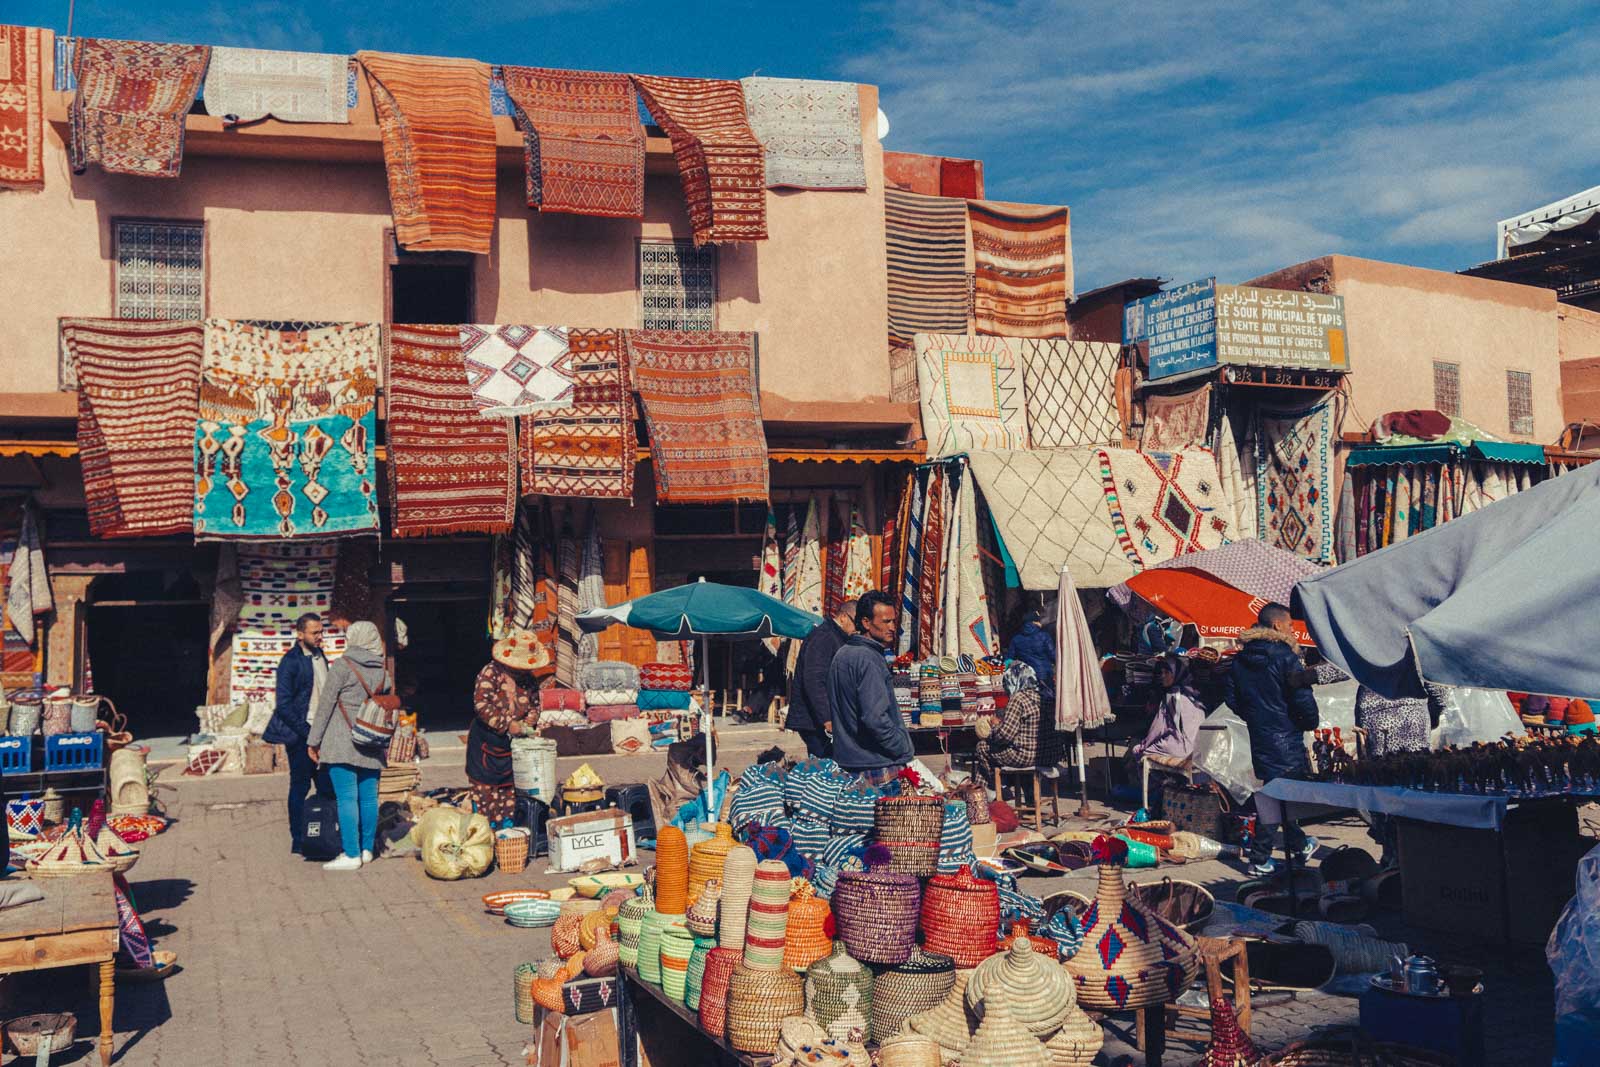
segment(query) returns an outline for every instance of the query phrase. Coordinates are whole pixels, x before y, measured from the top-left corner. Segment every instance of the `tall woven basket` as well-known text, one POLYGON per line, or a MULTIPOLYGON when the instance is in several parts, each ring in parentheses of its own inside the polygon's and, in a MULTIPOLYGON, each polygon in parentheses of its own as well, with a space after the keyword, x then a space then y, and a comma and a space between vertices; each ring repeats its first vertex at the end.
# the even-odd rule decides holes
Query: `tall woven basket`
POLYGON ((534 1023, 534 1011, 535 1005, 532 993, 532 984, 538 976, 537 966, 531 963, 521 963, 514 969, 514 1005, 516 1021, 520 1024, 529 1025, 534 1023))
POLYGON ((729 989, 732 975, 742 962, 741 951, 724 947, 714 947, 708 952, 701 984, 699 1011, 700 1028, 710 1036, 720 1039, 725 1036, 727 1027, 729 989))
POLYGON ((754 970, 742 963, 735 968, 730 981, 727 1002, 727 1041, 737 1051, 768 1055, 776 1050, 781 1031, 781 1022, 785 1017, 803 1012, 804 1006, 803 982, 796 973, 782 969, 770 971, 754 970))
POLYGON ((805 983, 805 1002, 807 1014, 821 1026, 828 1036, 841 1040, 847 1039, 853 1029, 865 1034, 870 1031, 873 999, 874 975, 867 966, 849 956, 842 942, 835 942, 833 950, 829 955, 813 963, 807 972, 805 983))
POLYGON ((529 853, 530 832, 527 828, 517 827, 499 831, 494 838, 494 847, 496 863, 499 869, 507 873, 518 873, 526 869, 529 853))
POLYGON ((920 882, 912 875, 879 870, 865 872, 844 872, 839 875, 831 900, 839 936, 855 959, 881 964, 899 964, 910 958, 914 949, 920 906, 920 882))
POLYGON ((955 873, 931 877, 923 897, 921 915, 925 947, 931 952, 950 956, 959 968, 975 967, 996 952, 1000 910, 997 884, 991 881, 975 877, 970 867, 963 865, 955 873))
POLYGON ((948 995, 955 982, 956 970, 954 962, 947 956, 929 953, 920 947, 911 958, 899 965, 878 970, 874 980, 871 1036, 880 1045, 899 1032, 903 1023, 912 1016, 933 1008, 948 995))
POLYGON ((749 967, 762 970, 778 970, 783 966, 791 884, 789 871, 783 860, 761 860, 756 869, 749 906, 743 962, 749 967))
POLYGON ((813 886, 802 879, 795 879, 789 906, 783 961, 783 966, 804 974, 812 963, 827 956, 834 945, 825 930, 831 910, 827 902, 816 898, 813 886))
POLYGON ((903 796, 881 798, 877 801, 874 831, 874 840, 890 849, 891 857, 886 869, 893 873, 925 877, 933 875, 936 871, 944 818, 944 803, 941 797, 903 796))
POLYGON ((1114 863, 1101 861, 1097 893, 1083 917, 1083 945, 1064 965, 1073 977, 1079 1005, 1104 1011, 1119 1011, 1175 1001, 1201 968, 1196 942, 1190 935, 1158 916, 1125 888, 1123 869, 1114 863))

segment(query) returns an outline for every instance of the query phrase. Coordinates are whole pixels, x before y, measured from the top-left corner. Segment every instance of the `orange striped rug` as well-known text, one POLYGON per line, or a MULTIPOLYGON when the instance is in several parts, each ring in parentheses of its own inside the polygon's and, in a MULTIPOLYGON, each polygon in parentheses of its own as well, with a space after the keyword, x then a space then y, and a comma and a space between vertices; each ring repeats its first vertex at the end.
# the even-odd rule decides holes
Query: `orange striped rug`
POLYGON ((503 80, 525 134, 528 205, 542 211, 637 219, 643 217, 645 143, 634 90, 627 75, 606 73, 509 66, 503 67, 503 80))
POLYGON ((1068 208, 1027 208, 974 200, 967 203, 975 256, 974 313, 976 333, 1019 338, 1066 338, 1068 208))
POLYGON ((41 68, 41 30, 32 27, 0 26, 0 188, 40 189, 44 182, 43 155, 41 68))
POLYGON ((196 427, 204 326, 199 322, 66 318, 60 322, 61 339, 77 369, 79 385, 78 439, 90 528, 95 537, 131 537, 186 533, 193 530, 196 427))
POLYGON ((490 69, 487 64, 467 60, 401 55, 364 51, 356 54, 368 77, 380 126, 397 242, 411 251, 457 251, 488 255, 495 224, 495 132, 489 96, 490 69))
POLYGON ((767 233, 764 149, 751 130, 739 81, 633 75, 632 79, 656 123, 669 135, 678 167, 696 246, 714 242, 766 240, 767 233))
POLYGON ((768 498, 768 460, 756 376, 756 334, 747 332, 695 332, 641 330, 628 333, 628 346, 635 381, 644 409, 651 446, 658 501, 673 503, 696 503, 743 500, 764 501, 768 498))

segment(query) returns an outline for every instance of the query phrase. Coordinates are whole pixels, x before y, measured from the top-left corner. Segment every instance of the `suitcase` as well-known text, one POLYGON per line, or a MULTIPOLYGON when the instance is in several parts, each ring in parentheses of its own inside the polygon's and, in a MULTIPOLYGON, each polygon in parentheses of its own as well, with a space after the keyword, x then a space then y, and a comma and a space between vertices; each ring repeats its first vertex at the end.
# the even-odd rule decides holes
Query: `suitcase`
POLYGON ((342 842, 338 823, 337 802, 334 796, 313 795, 304 802, 304 831, 302 841, 302 855, 309 859, 333 859, 342 853, 342 842))

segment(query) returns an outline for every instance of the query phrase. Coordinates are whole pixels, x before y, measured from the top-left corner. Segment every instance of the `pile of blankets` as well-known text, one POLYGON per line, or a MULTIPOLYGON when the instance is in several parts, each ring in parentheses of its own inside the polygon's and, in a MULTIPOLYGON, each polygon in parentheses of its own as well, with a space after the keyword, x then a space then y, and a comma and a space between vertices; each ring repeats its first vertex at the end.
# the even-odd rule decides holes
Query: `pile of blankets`
POLYGON ((691 709, 693 681, 691 668, 685 664, 649 663, 638 669, 637 677, 637 704, 640 711, 666 711, 682 715, 691 709))
POLYGON ((631 664, 618 661, 597 661, 581 666, 579 677, 583 699, 586 705, 586 721, 597 723, 638 717, 640 710, 640 670, 631 664))

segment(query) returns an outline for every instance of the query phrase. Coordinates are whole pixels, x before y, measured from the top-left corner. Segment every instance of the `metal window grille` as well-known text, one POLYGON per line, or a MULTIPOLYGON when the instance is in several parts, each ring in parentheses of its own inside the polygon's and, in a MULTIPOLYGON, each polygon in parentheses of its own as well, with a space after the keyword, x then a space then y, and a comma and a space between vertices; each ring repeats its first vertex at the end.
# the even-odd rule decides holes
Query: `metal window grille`
POLYGON ((711 331, 716 329, 717 271, 716 249, 712 245, 696 249, 691 241, 640 241, 639 248, 640 321, 643 328, 695 331, 711 331))
POLYGON ((200 222, 148 220, 114 220, 113 225, 116 317, 145 320, 166 319, 198 320, 205 316, 204 224, 200 222))
POLYGON ((1534 423, 1532 401, 1532 377, 1530 372, 1518 371, 1507 371, 1507 382, 1508 413, 1511 433, 1530 435, 1534 433, 1534 423))
POLYGON ((1437 410, 1446 415, 1456 417, 1460 416, 1460 364, 1441 361, 1433 361, 1434 405, 1437 410))

